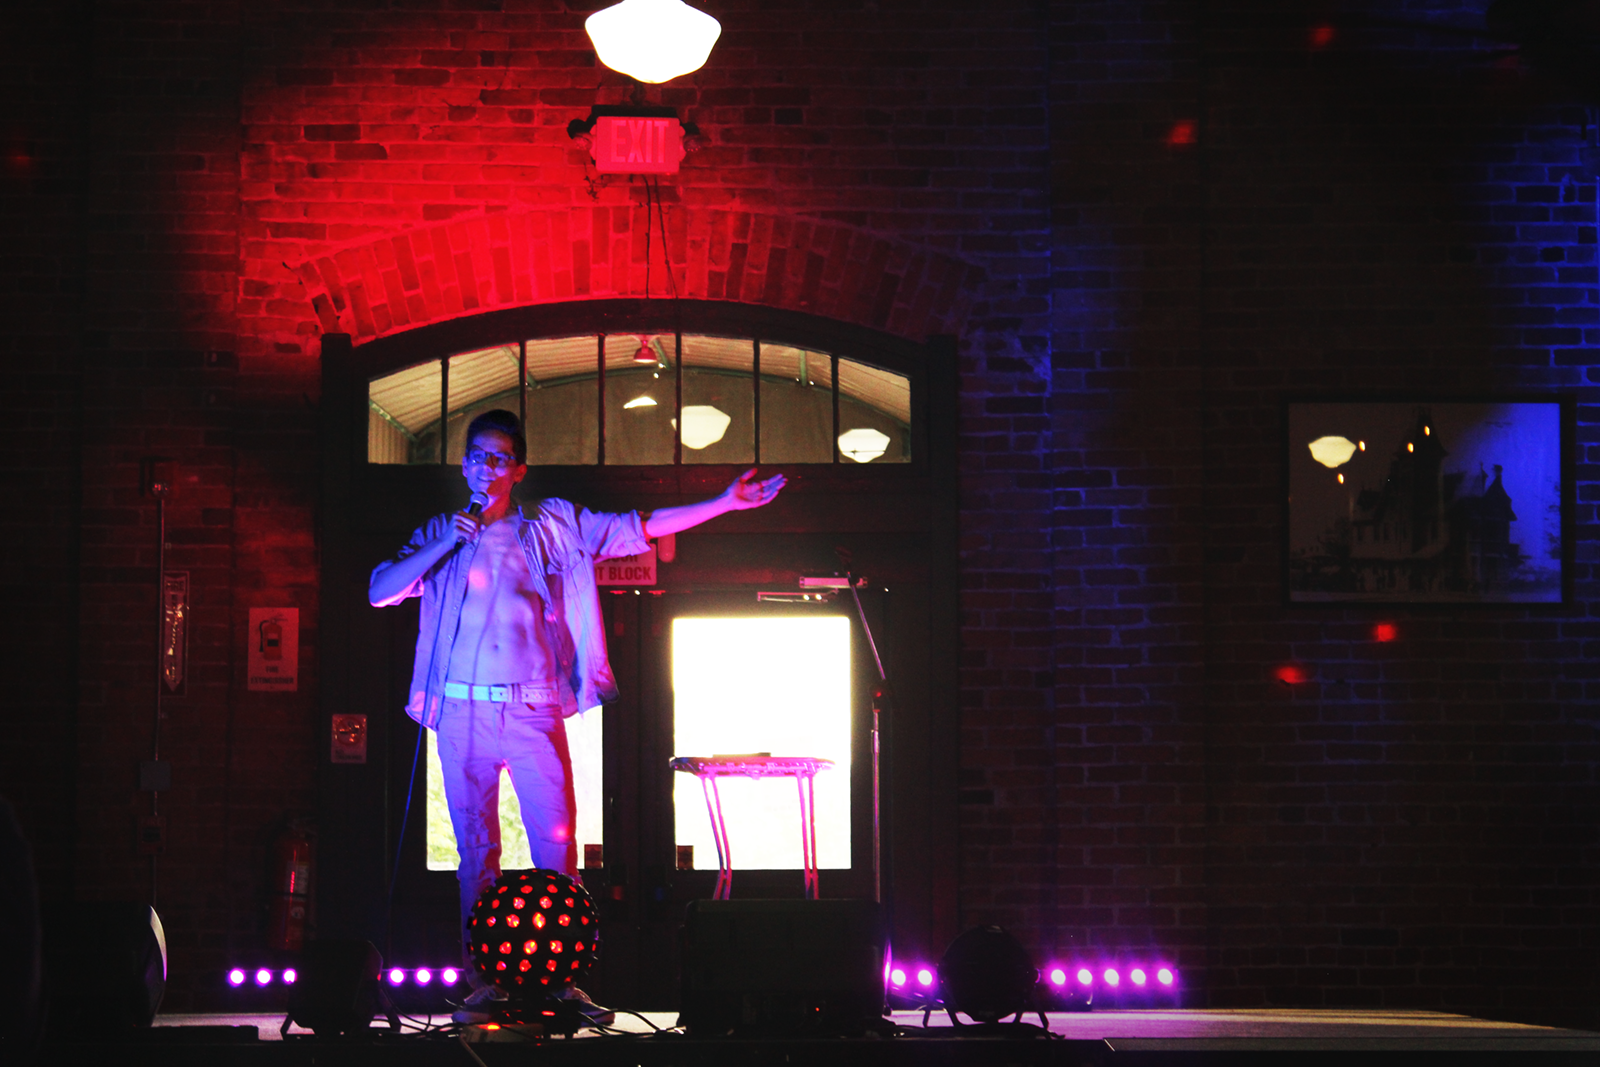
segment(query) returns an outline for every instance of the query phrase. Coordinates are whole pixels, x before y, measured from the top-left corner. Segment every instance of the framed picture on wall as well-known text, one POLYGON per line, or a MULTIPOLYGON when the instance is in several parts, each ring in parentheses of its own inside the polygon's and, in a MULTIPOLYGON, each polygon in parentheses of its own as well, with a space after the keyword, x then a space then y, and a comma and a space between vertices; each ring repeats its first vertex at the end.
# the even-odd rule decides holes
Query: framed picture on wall
POLYGON ((1476 400, 1306 400, 1287 403, 1287 600, 1292 603, 1559 604, 1566 601, 1570 584, 1570 399, 1552 396, 1476 400))

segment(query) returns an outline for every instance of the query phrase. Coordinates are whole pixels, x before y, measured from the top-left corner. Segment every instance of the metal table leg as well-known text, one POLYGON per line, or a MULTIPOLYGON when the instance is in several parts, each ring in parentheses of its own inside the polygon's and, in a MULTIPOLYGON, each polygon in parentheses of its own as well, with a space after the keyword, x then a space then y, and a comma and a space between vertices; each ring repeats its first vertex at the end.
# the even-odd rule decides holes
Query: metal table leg
POLYGON ((699 776, 706 799, 715 844, 719 859, 719 872, 712 899, 726 900, 731 898, 731 885, 732 871, 731 848, 720 803, 720 793, 715 775, 699 776))

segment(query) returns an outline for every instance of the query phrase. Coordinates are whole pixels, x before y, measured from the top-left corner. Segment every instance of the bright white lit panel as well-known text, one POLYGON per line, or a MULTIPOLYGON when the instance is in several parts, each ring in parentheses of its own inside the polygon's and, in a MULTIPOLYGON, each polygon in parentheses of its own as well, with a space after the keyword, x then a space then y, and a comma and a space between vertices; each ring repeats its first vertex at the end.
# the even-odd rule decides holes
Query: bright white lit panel
MULTIPOLYGON (((573 766, 577 811, 578 859, 582 865, 585 844, 603 844, 602 766, 603 750, 602 709, 595 708, 566 720, 568 743, 573 766)), ((459 863, 456 842, 444 796, 442 775, 434 731, 427 731, 427 810, 426 849, 428 870, 457 870, 459 863)), ((501 869, 524 869, 532 866, 531 854, 517 798, 508 774, 503 768, 500 781, 501 869)))
MULTIPOLYGON (((850 829, 851 689, 849 618, 839 616, 795 618, 677 618, 673 624, 674 756, 704 756, 766 752, 774 756, 827 758, 836 764, 814 779, 819 868, 846 869, 851 866, 850 829)), ((735 869, 802 869, 799 805, 795 779, 720 779, 722 805, 735 869)), ((692 774, 674 774, 676 844, 694 846, 694 868, 716 870, 719 864, 700 783, 692 774)))

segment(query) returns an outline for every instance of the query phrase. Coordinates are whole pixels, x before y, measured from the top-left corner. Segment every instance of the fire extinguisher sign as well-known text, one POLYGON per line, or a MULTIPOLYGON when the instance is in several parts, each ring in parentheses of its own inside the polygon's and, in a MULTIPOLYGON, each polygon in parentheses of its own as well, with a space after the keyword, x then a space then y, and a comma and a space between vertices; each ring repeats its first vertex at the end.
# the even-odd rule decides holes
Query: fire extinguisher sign
POLYGON ((253 608, 249 608, 249 627, 247 637, 247 689, 251 691, 279 691, 292 692, 297 690, 299 630, 298 608, 253 608))

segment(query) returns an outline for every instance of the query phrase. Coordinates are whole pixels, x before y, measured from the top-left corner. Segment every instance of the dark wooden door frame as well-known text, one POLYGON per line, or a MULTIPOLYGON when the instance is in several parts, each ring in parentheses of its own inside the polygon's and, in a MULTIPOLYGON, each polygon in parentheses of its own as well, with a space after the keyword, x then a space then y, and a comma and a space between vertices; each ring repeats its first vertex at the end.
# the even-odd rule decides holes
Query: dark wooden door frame
MULTIPOLYGON (((372 653, 353 642, 355 612, 363 609, 367 561, 353 558, 353 525, 376 509, 387 510, 410 476, 445 482, 453 472, 442 468, 369 468, 365 461, 366 381, 377 374, 439 355, 519 338, 674 328, 803 344, 913 374, 914 462, 877 468, 794 467, 782 507, 725 516, 715 530, 720 537, 830 538, 888 545, 908 536, 926 546, 927 649, 914 658, 927 677, 897 680, 919 703, 884 731, 889 790, 885 833, 896 861, 893 885, 895 943, 910 952, 937 953, 957 931, 958 603, 957 554, 956 343, 939 336, 922 345, 791 312, 729 304, 603 301, 496 312, 424 327, 353 349, 348 335, 325 334, 322 347, 320 555, 322 582, 316 641, 320 665, 318 934, 366 937, 385 948, 384 905, 400 798, 393 795, 393 759, 410 760, 411 729, 395 707, 369 710, 369 763, 332 765, 327 754, 331 715, 373 706, 371 693, 357 693, 354 656, 372 653)), ((584 502, 597 507, 653 507, 706 495, 727 482, 728 468, 686 466, 549 468, 541 472, 545 490, 561 496, 582 485, 584 502)), ((754 558, 743 571, 720 576, 736 585, 781 577, 754 558)), ((414 808, 406 838, 414 843, 422 833, 422 815, 414 808)), ((706 582, 705 571, 683 580, 706 582)))

